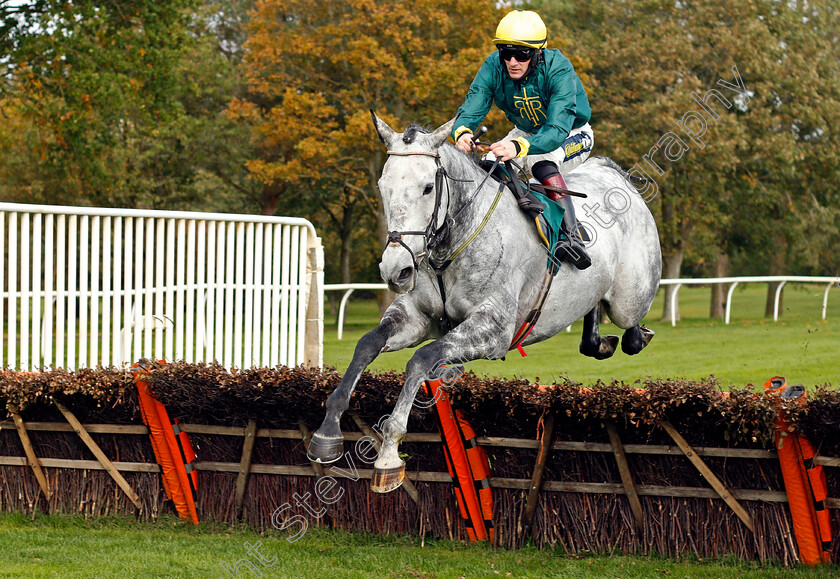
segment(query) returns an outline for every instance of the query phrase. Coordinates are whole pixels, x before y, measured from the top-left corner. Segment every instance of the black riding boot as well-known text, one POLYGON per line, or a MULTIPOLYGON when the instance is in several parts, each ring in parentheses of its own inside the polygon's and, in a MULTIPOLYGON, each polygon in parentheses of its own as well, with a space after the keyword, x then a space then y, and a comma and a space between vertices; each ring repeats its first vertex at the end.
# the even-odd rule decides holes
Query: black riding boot
POLYGON ((580 270, 586 269, 591 266, 591 259, 586 250, 581 236, 580 225, 575 216, 575 211, 570 196, 562 196, 559 202, 563 207, 565 211, 563 221, 567 236, 565 240, 561 239, 560 244, 555 254, 561 261, 565 261, 570 263, 580 270))
MULTIPOLYGON (((574 265, 577 269, 582 270, 591 266, 591 260, 584 246, 580 230, 580 226, 575 216, 575 211, 570 196, 547 191, 546 194, 553 200, 561 204, 565 211, 563 222, 565 231, 555 250, 555 256, 560 260, 574 265)), ((544 185, 567 189, 565 182, 554 163, 543 161, 536 164, 533 168, 534 175, 544 185)))

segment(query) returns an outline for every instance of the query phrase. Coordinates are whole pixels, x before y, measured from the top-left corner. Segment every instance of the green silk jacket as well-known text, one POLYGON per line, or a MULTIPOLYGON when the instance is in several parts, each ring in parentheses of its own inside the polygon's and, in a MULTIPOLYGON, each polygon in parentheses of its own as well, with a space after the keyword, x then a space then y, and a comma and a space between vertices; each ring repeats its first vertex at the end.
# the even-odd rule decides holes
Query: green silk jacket
POLYGON ((544 49, 542 62, 519 80, 511 79, 505 69, 498 52, 491 54, 482 65, 470 87, 464 103, 458 110, 454 129, 452 135, 455 140, 467 129, 473 132, 479 127, 494 102, 515 126, 534 136, 528 137, 522 154, 544 154, 560 148, 572 129, 578 128, 590 121, 591 107, 581 82, 569 60, 558 49, 544 49))

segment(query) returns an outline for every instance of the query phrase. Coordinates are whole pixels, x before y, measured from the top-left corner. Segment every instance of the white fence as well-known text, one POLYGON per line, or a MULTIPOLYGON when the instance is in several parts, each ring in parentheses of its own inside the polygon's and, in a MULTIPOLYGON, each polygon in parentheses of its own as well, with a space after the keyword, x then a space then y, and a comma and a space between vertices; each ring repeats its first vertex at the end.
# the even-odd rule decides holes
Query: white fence
MULTIPOLYGON (((742 276, 744 277, 663 279, 659 282, 661 286, 671 285, 676 286, 671 295, 671 325, 676 326, 676 314, 679 288, 683 285, 703 285, 724 283, 731 284, 728 290, 725 308, 725 324, 729 324, 733 293, 736 286, 740 283, 780 283, 775 292, 774 313, 774 321, 778 321, 778 314, 781 292, 786 282, 815 283, 826 283, 823 299, 822 310, 822 320, 826 319, 828 297, 830 289, 835 286, 840 287, 840 277, 804 276, 742 276)), ((361 289, 383 290, 387 289, 387 284, 358 283, 360 284, 328 284, 324 286, 325 291, 344 291, 339 307, 338 320, 338 340, 342 339, 346 305, 354 290, 361 289)))
POLYGON ((774 297, 774 321, 778 321, 778 317, 780 298, 783 287, 789 282, 812 283, 826 283, 823 299, 822 310, 822 320, 826 319, 828 296, 831 288, 840 283, 840 277, 806 276, 743 276, 740 277, 706 278, 696 279, 677 279, 661 280, 660 285, 672 285, 676 286, 671 296, 671 325, 676 326, 676 306, 678 299, 678 291, 682 285, 731 284, 728 290, 725 307, 725 324, 729 324, 733 292, 739 283, 779 283, 776 289, 774 297))
POLYGON ((311 223, 303 219, 219 214, 27 205, 0 203, 0 327, 3 331, 0 364, 23 370, 34 370, 51 365, 68 369, 129 364, 141 358, 218 362, 229 368, 322 363, 323 291, 323 249, 311 223))

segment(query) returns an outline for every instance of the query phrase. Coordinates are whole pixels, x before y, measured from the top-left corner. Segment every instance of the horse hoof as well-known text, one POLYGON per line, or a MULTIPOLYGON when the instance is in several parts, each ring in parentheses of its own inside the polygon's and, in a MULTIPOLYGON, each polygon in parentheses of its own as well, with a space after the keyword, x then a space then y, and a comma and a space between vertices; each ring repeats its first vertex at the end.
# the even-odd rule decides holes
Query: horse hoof
POLYGON ((371 491, 379 493, 388 493, 400 487, 405 477, 405 462, 402 460, 400 466, 393 468, 382 469, 374 468, 371 484, 371 491))
POLYGON ((605 337, 598 335, 598 341, 594 342, 587 340, 582 340, 580 344, 579 350, 581 354, 600 360, 608 359, 614 354, 619 341, 618 335, 609 335, 605 337))
POLYGON ((629 355, 634 355, 639 353, 647 346, 654 336, 655 332, 643 326, 638 326, 627 330, 622 338, 622 350, 629 355))
POLYGON ((307 450, 307 457, 310 461, 324 464, 336 462, 343 456, 344 446, 344 441, 343 437, 325 437, 320 435, 316 432, 312 437, 307 450))
POLYGON ((601 343, 598 351, 594 357, 599 360, 609 359, 614 354, 619 343, 619 337, 616 335, 610 335, 601 338, 601 343))

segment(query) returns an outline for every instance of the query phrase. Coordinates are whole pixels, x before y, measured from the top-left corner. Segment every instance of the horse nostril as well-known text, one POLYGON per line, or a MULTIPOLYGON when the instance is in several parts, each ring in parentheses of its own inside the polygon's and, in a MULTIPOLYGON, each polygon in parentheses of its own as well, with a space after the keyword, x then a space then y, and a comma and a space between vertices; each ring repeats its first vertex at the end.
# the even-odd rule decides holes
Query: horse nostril
POLYGON ((408 280, 412 274, 413 268, 407 267, 399 272, 396 282, 401 283, 408 280))

